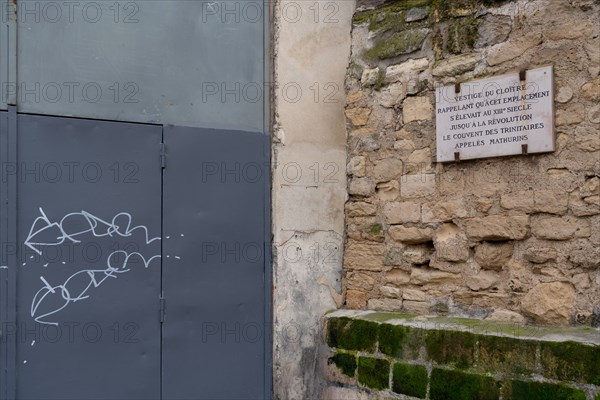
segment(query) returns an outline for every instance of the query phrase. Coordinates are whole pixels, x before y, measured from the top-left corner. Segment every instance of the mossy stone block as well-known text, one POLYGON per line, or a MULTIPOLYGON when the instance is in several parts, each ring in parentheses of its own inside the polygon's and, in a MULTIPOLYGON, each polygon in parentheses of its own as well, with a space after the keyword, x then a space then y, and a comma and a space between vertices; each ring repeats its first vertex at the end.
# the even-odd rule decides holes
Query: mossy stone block
POLYGON ((366 57, 372 59, 378 59, 382 60, 399 56, 404 54, 408 54, 421 49, 421 47, 430 30, 426 28, 418 28, 416 29, 412 29, 400 31, 395 33, 388 38, 379 40, 373 47, 366 52, 366 57))
POLYGON ((431 360, 439 364, 450 364, 462 369, 470 367, 474 361, 474 357, 476 338, 472 333, 459 331, 432 330, 428 332, 425 340, 428 357, 431 360))
POLYGON ((500 396, 499 383, 490 377, 474 374, 469 374, 454 370, 447 370, 434 368, 431 375, 430 382, 430 400, 498 400, 500 396))
POLYGON ((543 342, 540 344, 541 364, 541 372, 544 377, 564 381, 568 381, 600 385, 600 346, 592 346, 570 341, 565 342, 543 342))
POLYGON ((329 346, 349 350, 354 350, 370 352, 374 352, 376 347, 378 328, 378 324, 374 322, 348 318, 346 317, 332 318, 328 320, 328 333, 327 337, 329 346))
POLYGON ((344 374, 350 377, 354 377, 356 372, 357 364, 356 356, 354 354, 341 352, 336 352, 331 358, 330 356, 329 363, 335 364, 340 371, 344 374))
POLYGON ((481 22, 481 19, 476 19, 472 16, 467 16, 469 17, 455 19, 448 25, 448 37, 446 45, 446 50, 451 53, 456 54, 467 53, 473 48, 478 36, 478 28, 481 22))
POLYGON ((404 12, 412 8, 424 7, 430 4, 433 0, 404 0, 402 1, 398 1, 383 7, 372 10, 368 10, 357 12, 353 17, 353 23, 356 24, 369 23, 369 30, 373 32, 384 32, 388 30, 396 28, 398 26, 404 26, 404 18, 401 18, 404 12))
POLYGON ((384 354, 388 355, 392 357, 407 360, 419 359, 420 348, 424 346, 426 334, 424 330, 408 326, 402 326, 387 324, 381 324, 379 328, 379 351, 384 354))
POLYGON ((478 356, 477 369, 483 372, 495 373, 500 372, 510 375, 524 376, 528 376, 535 372, 536 366, 536 353, 538 342, 530 340, 523 340, 507 337, 488 335, 477 335, 478 345, 478 356))
POLYGON ((427 369, 423 366, 398 363, 393 366, 392 389, 394 392, 424 399, 426 397, 428 382, 428 378, 427 369))
POLYGON ((508 400, 584 400, 587 398, 583 391, 559 384, 536 382, 510 381, 510 387, 511 389, 508 396, 503 396, 508 400))
POLYGON ((359 357, 358 366, 358 381, 363 385, 369 388, 377 390, 383 390, 389 388, 389 382, 390 364, 388 360, 369 357, 359 357))

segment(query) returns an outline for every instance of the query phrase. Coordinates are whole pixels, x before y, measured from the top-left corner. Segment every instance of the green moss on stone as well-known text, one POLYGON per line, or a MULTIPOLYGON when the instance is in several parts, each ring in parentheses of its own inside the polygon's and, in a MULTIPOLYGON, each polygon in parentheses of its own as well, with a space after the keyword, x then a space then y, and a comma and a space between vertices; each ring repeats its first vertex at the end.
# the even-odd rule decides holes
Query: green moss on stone
POLYGON ((482 371, 492 373, 501 372, 508 375, 527 376, 535 372, 536 366, 536 353, 538 342, 527 340, 522 340, 508 337, 504 337, 489 335, 480 335, 477 337, 478 343, 478 359, 477 368, 482 371))
POLYGON ((382 225, 380 224, 375 224, 373 225, 372 225, 368 233, 371 236, 378 236, 382 233, 383 229, 382 225))
POLYGON ((381 60, 396 57, 404 54, 408 54, 420 49, 425 39, 431 30, 424 28, 415 29, 400 31, 395 33, 387 39, 378 41, 372 48, 366 51, 365 56, 370 59, 379 59, 381 60))
POLYGON ((406 360, 419 359, 420 348, 425 345, 426 332, 422 329, 406 326, 386 324, 381 324, 379 330, 379 351, 384 354, 397 358, 401 358, 406 360))
MULTIPOLYGON (((449 308, 447 304, 443 303, 435 303, 430 309, 431 312, 437 314, 445 315, 449 313, 449 308)), ((419 82, 425 85, 427 85, 427 81, 426 80, 423 82, 419 82)))
POLYGON ((337 352, 329 359, 329 363, 334 363, 341 372, 347 376, 354 377, 357 366, 357 362, 356 357, 354 354, 342 352, 337 352))
POLYGON ((375 351, 376 344, 377 340, 378 324, 369 321, 361 320, 355 320, 345 317, 331 318, 328 321, 328 333, 327 337, 329 346, 349 350, 355 350, 371 352, 375 351))
POLYGON ((363 385, 369 388, 379 390, 387 389, 389 386, 389 382, 390 364, 388 360, 368 357, 359 357, 358 366, 358 381, 363 385))
POLYGON ((404 25, 404 17, 403 12, 416 7, 423 7, 429 5, 432 0, 402 0, 374 10, 368 10, 356 13, 353 18, 353 23, 356 24, 368 23, 371 31, 384 32, 397 26, 400 24, 404 25))
POLYGON ((478 29, 482 19, 477 19, 472 16, 467 16, 469 17, 460 18, 453 20, 448 27, 448 37, 446 45, 446 50, 451 53, 456 54, 466 53, 473 48, 478 36, 478 29))
POLYGON ((385 312, 377 312, 371 313, 360 317, 366 320, 381 322, 385 322, 394 319, 401 319, 409 321, 414 319, 415 317, 414 315, 405 313, 385 312))
POLYGON ((385 82, 384 73, 381 71, 380 71, 377 76, 374 85, 374 90, 379 91, 385 86, 385 82))
POLYGON ((394 392, 420 398, 425 398, 427 393, 428 379, 427 369, 425 367, 418 365, 402 364, 398 363, 393 366, 393 372, 392 389, 394 392))
POLYGON ((570 381, 600 385, 600 346, 591 346, 580 343, 568 341, 569 342, 541 342, 540 347, 542 376, 563 381, 570 381))
POLYGON ((594 399, 596 400, 600 400, 600 392, 598 393, 597 393, 594 399))
POLYGON ((500 395, 499 384, 493 378, 481 375, 472 374, 468 374, 458 371, 446 370, 434 368, 431 375, 430 382, 430 400, 498 400, 500 395))
POLYGON ((508 395, 503 397, 509 400, 585 400, 586 396, 583 391, 559 384, 544 383, 538 382, 510 381, 510 391, 508 395))
POLYGON ((427 332, 427 336, 425 341, 428 357, 432 360, 439 364, 453 364, 457 367, 462 369, 467 368, 472 365, 474 361, 475 341, 475 335, 468 332, 456 331, 434 330, 427 332))

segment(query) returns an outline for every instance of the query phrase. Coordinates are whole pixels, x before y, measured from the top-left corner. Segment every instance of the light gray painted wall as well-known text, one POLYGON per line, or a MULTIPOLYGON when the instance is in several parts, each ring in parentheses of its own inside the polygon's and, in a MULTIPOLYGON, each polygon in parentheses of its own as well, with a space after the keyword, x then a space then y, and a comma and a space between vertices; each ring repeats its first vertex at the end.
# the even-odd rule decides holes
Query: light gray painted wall
POLYGON ((275 324, 274 347, 274 390, 276 399, 289 400, 319 399, 322 388, 319 360, 323 350, 320 324, 325 313, 340 306, 344 223, 344 206, 346 195, 346 135, 344 111, 344 79, 349 60, 351 20, 355 5, 354 1, 284 1, 276 2, 274 22, 275 123, 273 136, 273 224, 274 246, 274 316, 275 324))

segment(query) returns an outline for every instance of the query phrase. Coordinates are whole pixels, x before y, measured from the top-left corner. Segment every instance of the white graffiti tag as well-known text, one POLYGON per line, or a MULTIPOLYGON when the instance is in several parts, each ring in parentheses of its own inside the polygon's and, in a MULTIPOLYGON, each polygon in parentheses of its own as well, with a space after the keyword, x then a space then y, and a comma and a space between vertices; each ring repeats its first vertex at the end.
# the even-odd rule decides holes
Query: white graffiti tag
MULTIPOLYGON (((53 286, 41 275, 40 279, 44 285, 34 296, 31 306, 31 317, 40 324, 57 325, 50 317, 76 302, 89 299, 91 290, 100 287, 110 278, 116 279, 120 275, 131 271, 131 265, 136 261, 141 261, 146 269, 154 259, 160 259, 161 255, 154 255, 148 258, 138 252, 128 252, 124 250, 112 251, 108 256, 105 269, 83 269, 74 273, 61 284, 53 286)), ((41 215, 33 223, 25 243, 28 247, 42 255, 40 248, 51 246, 59 246, 68 240, 72 243, 81 243, 77 238, 89 234, 95 237, 113 236, 130 237, 135 230, 143 230, 146 244, 162 239, 160 237, 148 238, 148 229, 144 226, 131 226, 132 216, 127 213, 119 213, 109 223, 85 211, 68 214, 58 222, 51 222, 40 207, 41 215), (80 226, 74 230, 67 227, 80 226)))
POLYGON ((60 245, 68 240, 72 243, 81 243, 77 238, 83 235, 90 233, 95 237, 104 237, 117 235, 123 237, 130 237, 135 230, 143 230, 145 234, 146 244, 162 239, 158 237, 150 239, 148 235, 148 229, 144 226, 131 226, 132 220, 132 216, 128 213, 123 212, 119 213, 109 222, 103 220, 85 211, 67 214, 58 222, 51 222, 46 215, 42 208, 40 208, 41 217, 36 218, 30 229, 28 236, 24 243, 28 247, 41 255, 42 253, 40 248, 48 246, 55 246, 60 245), (69 225, 76 226, 81 225, 85 227, 81 230, 74 230, 69 228, 69 225))

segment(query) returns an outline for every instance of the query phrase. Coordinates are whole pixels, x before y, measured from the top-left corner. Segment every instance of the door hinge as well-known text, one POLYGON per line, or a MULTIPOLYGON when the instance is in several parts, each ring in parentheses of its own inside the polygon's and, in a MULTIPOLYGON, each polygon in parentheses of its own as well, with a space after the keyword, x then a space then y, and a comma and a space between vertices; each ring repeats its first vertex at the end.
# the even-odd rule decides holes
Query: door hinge
POLYGON ((162 295, 159 299, 159 313, 160 323, 164 323, 165 321, 165 300, 163 296, 162 295))
POLYGON ((164 143, 161 143, 160 145, 160 149, 159 153, 160 159, 161 168, 165 168, 166 166, 166 147, 164 143))

